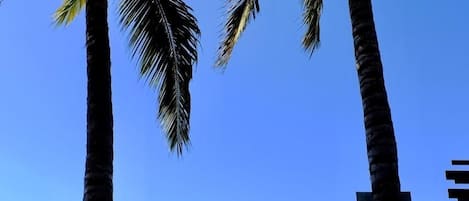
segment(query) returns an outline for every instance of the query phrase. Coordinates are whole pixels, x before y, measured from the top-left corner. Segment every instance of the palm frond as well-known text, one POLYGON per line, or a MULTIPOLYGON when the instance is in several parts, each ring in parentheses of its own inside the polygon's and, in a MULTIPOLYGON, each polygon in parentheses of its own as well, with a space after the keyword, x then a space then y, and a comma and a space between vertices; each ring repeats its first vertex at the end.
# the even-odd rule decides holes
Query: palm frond
POLYGON ((224 30, 225 34, 218 51, 218 57, 215 66, 220 67, 225 67, 227 64, 230 58, 235 45, 251 19, 255 19, 256 15, 260 10, 259 4, 258 0, 236 0, 236 2, 233 0, 228 0, 227 4, 230 7, 227 14, 228 18, 224 26, 224 30))
POLYGON ((304 7, 303 20, 306 26, 307 26, 307 30, 302 41, 304 48, 312 54, 317 47, 318 49, 320 42, 320 18, 323 4, 322 0, 304 0, 304 7))
POLYGON ((178 155, 182 154, 183 148, 190 144, 189 132, 190 126, 190 114, 191 106, 190 102, 189 83, 192 77, 192 67, 197 60, 197 47, 199 43, 200 31, 197 24, 196 18, 191 14, 192 9, 181 0, 122 0, 119 6, 120 22, 123 29, 129 31, 129 43, 132 50, 132 55, 139 63, 141 76, 147 80, 150 85, 159 89, 159 108, 158 115, 167 138, 169 145, 171 151, 176 151, 178 155))
POLYGON ((67 25, 72 22, 79 13, 85 6, 86 4, 86 0, 64 0, 62 4, 56 11, 54 14, 54 20, 57 25, 67 25))

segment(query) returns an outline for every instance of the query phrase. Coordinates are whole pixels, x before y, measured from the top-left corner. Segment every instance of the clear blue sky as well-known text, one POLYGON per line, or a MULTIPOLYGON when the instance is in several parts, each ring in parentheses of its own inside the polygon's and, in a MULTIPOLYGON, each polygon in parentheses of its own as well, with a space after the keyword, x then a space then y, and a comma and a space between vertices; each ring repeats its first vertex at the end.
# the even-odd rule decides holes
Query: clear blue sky
MULTIPOLYGON (((190 1, 196 12, 203 34, 200 58, 191 86, 193 99, 192 128, 192 148, 181 160, 170 154, 156 118, 156 94, 138 79, 135 63, 130 60, 124 35, 119 30, 115 14, 117 1, 110 2, 110 28, 112 55, 113 97, 115 124, 115 201, 254 201, 267 200, 272 201, 355 200, 355 191, 370 191, 361 105, 353 55, 351 28, 346 0, 326 1, 322 21, 322 47, 310 60, 300 47, 303 28, 301 24, 300 1, 261 1, 262 12, 254 23, 249 26, 236 49, 228 69, 223 75, 212 69, 222 21, 223 1, 190 1)), ((85 110, 86 102, 84 20, 83 13, 70 27, 54 29, 50 17, 62 0, 41 1, 5 0, 0 8, 0 164, 0 193, 2 201, 58 201, 82 199, 85 149, 85 110)), ((392 1, 374 1, 375 17, 385 71, 385 76, 398 143, 402 191, 411 191, 414 201, 447 200, 447 188, 456 186, 444 178, 444 171, 449 168, 451 159, 469 159, 469 105, 469 62, 467 55, 469 29, 467 25, 469 2, 455 0, 437 4, 422 0, 396 0, 392 1)))

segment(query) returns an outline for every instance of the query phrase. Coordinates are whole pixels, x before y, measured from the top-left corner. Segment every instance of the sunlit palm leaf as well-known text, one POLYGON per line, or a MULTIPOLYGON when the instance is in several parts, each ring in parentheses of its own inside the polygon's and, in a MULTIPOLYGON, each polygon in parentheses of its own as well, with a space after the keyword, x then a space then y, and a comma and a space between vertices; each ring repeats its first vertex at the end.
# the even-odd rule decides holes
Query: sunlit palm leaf
POLYGON ((303 16, 304 22, 307 26, 307 30, 303 39, 303 45, 306 50, 311 52, 312 53, 318 46, 319 48, 320 40, 320 17, 322 9, 322 0, 304 0, 304 11, 303 16))
POLYGON ((161 122, 167 137, 171 151, 177 151, 178 154, 182 154, 183 147, 189 145, 190 141, 189 136, 189 125, 191 105, 190 102, 189 83, 192 77, 192 67, 197 59, 197 50, 198 40, 200 33, 195 17, 191 14, 192 9, 181 0, 122 0, 119 8, 120 22, 124 30, 128 30, 130 35, 129 43, 132 49, 133 55, 139 62, 141 74, 153 87, 159 87, 159 109, 158 116, 161 122))
POLYGON ((54 19, 57 25, 61 25, 64 24, 66 25, 72 22, 74 19, 85 6, 86 2, 86 0, 64 0, 63 4, 58 8, 54 14, 54 19))
POLYGON ((227 63, 230 58, 235 45, 237 42, 241 34, 245 29, 247 24, 251 18, 254 19, 259 11, 259 4, 258 0, 228 0, 228 6, 230 7, 228 11, 228 18, 225 24, 224 30, 225 34, 224 38, 221 43, 218 54, 218 58, 215 65, 218 67, 225 67, 227 63))

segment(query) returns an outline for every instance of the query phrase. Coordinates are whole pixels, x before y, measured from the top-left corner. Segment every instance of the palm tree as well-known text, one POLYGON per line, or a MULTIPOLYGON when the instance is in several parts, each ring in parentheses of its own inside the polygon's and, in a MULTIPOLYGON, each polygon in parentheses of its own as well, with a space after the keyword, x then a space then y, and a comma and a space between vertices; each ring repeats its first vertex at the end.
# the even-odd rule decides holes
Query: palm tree
MULTIPOLYGON (((400 191, 400 183, 398 175, 398 164, 396 143, 391 115, 384 83, 382 66, 374 23, 371 4, 371 0, 349 0, 350 13, 352 24, 356 62, 364 113, 364 120, 366 132, 367 151, 369 163, 369 169, 371 178, 373 201, 397 201, 400 191)), ((228 0, 229 7, 228 14, 228 19, 225 25, 225 36, 220 45, 218 58, 215 66, 225 68, 235 45, 245 28, 247 23, 256 16, 259 11, 259 4, 258 0, 228 0)), ((319 46, 320 40, 320 28, 319 24, 323 1, 321 0, 304 0, 304 22, 307 26, 307 30, 303 39, 303 45, 305 49, 311 53, 319 46)))
MULTIPOLYGON (((190 144, 189 133, 190 103, 189 83, 192 77, 192 67, 197 59, 197 48, 200 32, 195 17, 191 14, 192 9, 181 0, 122 0, 119 7, 120 21, 123 29, 129 31, 129 43, 140 66, 140 75, 146 78, 150 86, 159 88, 159 110, 158 115, 167 138, 171 151, 176 151, 178 155, 183 153, 183 147, 190 144)), ((112 179, 113 171, 113 122, 111 92, 111 65, 107 18, 108 0, 65 0, 55 14, 55 21, 59 24, 69 24, 78 14, 86 6, 86 34, 88 91, 87 106, 87 144, 85 178, 84 201, 113 201, 113 187, 112 179)))

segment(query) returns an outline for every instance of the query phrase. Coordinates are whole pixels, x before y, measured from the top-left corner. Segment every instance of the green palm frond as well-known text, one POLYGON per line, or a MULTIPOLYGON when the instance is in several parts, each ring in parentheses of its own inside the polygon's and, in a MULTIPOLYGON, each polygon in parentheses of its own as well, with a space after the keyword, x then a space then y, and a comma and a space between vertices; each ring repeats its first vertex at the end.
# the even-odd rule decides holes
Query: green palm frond
POLYGON ((57 25, 63 25, 61 24, 67 25, 72 22, 79 13, 85 6, 86 4, 86 0, 64 0, 63 4, 58 8, 54 14, 54 21, 55 21, 57 25))
POLYGON ((303 45, 306 50, 311 52, 312 53, 313 53, 315 49, 319 47, 320 41, 320 18, 323 4, 322 0, 304 0, 304 11, 303 16, 304 22, 307 27, 307 30, 304 36, 303 41, 303 45))
POLYGON ((225 24, 224 29, 225 35, 223 39, 219 48, 218 57, 215 65, 218 67, 225 67, 227 64, 230 58, 235 45, 240 37, 242 33, 245 29, 247 24, 250 20, 255 18, 260 9, 258 0, 236 0, 236 2, 233 0, 228 0, 228 6, 230 7, 228 11, 228 18, 225 24))
POLYGON ((136 58, 140 66, 140 75, 148 80, 151 86, 159 88, 159 110, 158 115, 167 138, 171 151, 177 151, 178 155, 182 154, 183 148, 190 144, 189 132, 190 124, 190 114, 191 106, 190 102, 189 83, 192 77, 192 67, 197 60, 197 47, 199 43, 200 31, 197 24, 196 18, 191 14, 192 9, 181 0, 122 0, 119 7, 120 22, 124 30, 128 30, 130 35, 129 39, 129 43, 132 50, 132 56, 136 58))

